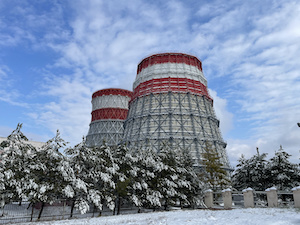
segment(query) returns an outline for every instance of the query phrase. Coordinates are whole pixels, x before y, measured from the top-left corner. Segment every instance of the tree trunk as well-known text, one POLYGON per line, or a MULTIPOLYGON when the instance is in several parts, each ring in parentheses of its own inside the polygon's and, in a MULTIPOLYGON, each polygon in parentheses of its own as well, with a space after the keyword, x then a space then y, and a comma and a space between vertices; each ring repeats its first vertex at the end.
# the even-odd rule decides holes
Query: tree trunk
POLYGON ((168 205, 168 201, 169 200, 165 199, 164 209, 166 212, 168 205))
POLYGON ((39 213, 37 221, 38 220, 40 220, 44 207, 45 203, 43 201, 42 204, 41 209, 39 213))
POLYGON ((93 213, 92 217, 94 217, 95 210, 96 208, 94 204, 93 207, 93 213))
POLYGON ((31 201, 27 208, 27 211, 31 206, 32 204, 33 206, 33 203, 31 201))
POLYGON ((118 199, 118 203, 117 214, 118 216, 120 214, 121 202, 121 198, 119 195, 118 199))
POLYGON ((113 210, 113 215, 115 215, 116 211, 117 199, 115 201, 115 206, 113 210))
POLYGON ((1 217, 5 215, 4 214, 5 203, 2 209, 2 213, 1 217))
POLYGON ((32 207, 31 213, 31 217, 30 221, 32 222, 34 209, 34 204, 32 203, 30 203, 32 207))
POLYGON ((70 218, 72 218, 73 214, 73 212, 75 204, 75 200, 72 201, 71 209, 70 218))

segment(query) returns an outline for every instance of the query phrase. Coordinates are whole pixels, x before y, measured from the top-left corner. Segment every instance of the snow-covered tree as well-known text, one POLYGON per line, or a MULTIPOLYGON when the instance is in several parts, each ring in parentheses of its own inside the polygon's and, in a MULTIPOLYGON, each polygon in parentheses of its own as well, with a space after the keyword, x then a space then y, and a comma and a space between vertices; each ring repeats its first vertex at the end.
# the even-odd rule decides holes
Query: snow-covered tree
POLYGON ((178 159, 177 161, 178 165, 176 170, 178 174, 179 177, 178 182, 178 187, 179 197, 180 203, 186 205, 190 207, 194 207, 202 204, 203 194, 204 183, 200 179, 197 173, 196 174, 196 169, 197 168, 193 167, 194 161, 190 153, 187 149, 178 150, 180 149, 176 150, 176 154, 178 159))
POLYGON ((21 132, 22 124, 18 124, 16 129, 7 137, 7 140, 3 141, 0 145, 1 158, 0 169, 0 180, 1 184, 0 185, 2 200, 2 207, 6 202, 15 201, 21 201, 27 197, 28 189, 33 185, 31 177, 32 177, 32 172, 30 166, 32 160, 36 153, 35 147, 28 143, 27 137, 21 132))
POLYGON ((260 190, 258 191, 264 190, 269 187, 270 187, 270 180, 267 175, 267 162, 265 158, 266 158, 267 154, 263 153, 264 154, 260 154, 258 148, 257 149, 257 154, 250 158, 251 159, 246 159, 242 156, 239 160, 239 165, 238 163, 237 168, 234 173, 232 179, 233 187, 239 190, 249 187, 253 188, 255 190, 260 190))
MULTIPOLYGON (((168 206, 171 206, 176 205, 177 198, 180 194, 178 191, 180 179, 178 175, 177 170, 178 165, 177 158, 175 152, 171 149, 165 146, 158 154, 160 158, 160 159, 157 163, 156 177, 155 181, 157 190, 161 193, 164 206, 165 210, 166 210, 168 206)), ((180 197, 185 198, 185 195, 180 197)))
POLYGON ((41 210, 39 214, 40 219, 45 203, 49 203, 51 204, 55 201, 61 198, 72 197, 74 196, 74 192, 72 186, 75 178, 73 170, 69 162, 66 158, 61 152, 63 147, 65 147, 67 143, 60 137, 60 133, 61 132, 57 131, 56 136, 48 141, 37 151, 30 165, 31 171, 33 178, 32 182, 33 184, 28 195, 29 200, 33 203, 41 202, 42 204, 41 210))
POLYGON ((284 151, 284 150, 281 145, 279 150, 275 152, 275 156, 271 158, 267 166, 268 173, 266 174, 268 175, 270 179, 269 179, 273 186, 276 186, 278 190, 289 190, 294 187, 299 186, 300 182, 300 180, 299 165, 291 163, 289 159, 291 155, 284 151))
POLYGON ((238 190, 242 190, 248 187, 251 187, 248 185, 249 177, 249 169, 247 163, 248 163, 247 160, 243 154, 242 154, 240 158, 238 160, 239 163, 237 164, 236 169, 232 177, 232 186, 238 190))
POLYGON ((148 150, 137 151, 135 157, 137 158, 136 165, 134 172, 136 173, 135 178, 132 185, 131 192, 131 199, 134 204, 139 207, 150 208, 156 208, 161 207, 161 200, 162 196, 156 184, 157 184, 156 180, 157 172, 160 171, 161 165, 160 158, 156 152, 151 149, 146 149, 148 150))
POLYGON ((76 145, 72 148, 65 149, 65 153, 69 156, 69 160, 75 174, 75 179, 73 183, 72 187, 74 191, 74 196, 71 198, 72 202, 71 213, 70 217, 74 216, 73 215, 73 211, 74 207, 78 209, 82 214, 87 212, 90 208, 90 203, 102 209, 102 205, 100 200, 100 195, 99 191, 94 189, 88 184, 93 183, 93 178, 89 176, 93 167, 92 165, 96 164, 97 159, 94 153, 93 154, 93 149, 87 147, 85 138, 83 138, 82 142, 76 145))
POLYGON ((137 158, 138 158, 136 170, 137 174, 133 184, 134 190, 134 196, 136 200, 136 205, 148 208, 154 208, 161 207, 162 202, 166 210, 168 206, 173 206, 179 203, 183 206, 187 206, 192 207, 199 204, 201 202, 202 192, 202 186, 203 184, 199 179, 193 167, 193 160, 188 152, 170 148, 169 146, 164 146, 164 148, 158 153, 150 149, 138 151, 137 158))
POLYGON ((116 207, 114 202, 115 198, 115 192, 116 184, 114 179, 119 169, 117 165, 115 164, 111 150, 111 148, 104 143, 102 146, 92 148, 88 148, 86 144, 84 139, 80 144, 76 145, 74 148, 70 148, 65 151, 67 155, 69 155, 71 159, 73 169, 74 169, 77 180, 77 187, 75 187, 76 198, 75 203, 75 207, 79 209, 83 214, 89 210, 89 204, 91 203, 101 211, 104 203, 105 205, 112 210, 116 207))
POLYGON ((137 158, 133 156, 133 155, 125 145, 117 145, 113 150, 113 156, 115 164, 119 167, 118 171, 114 177, 115 182, 116 184, 115 193, 117 214, 121 213, 120 212, 120 208, 124 200, 135 204, 136 203, 135 198, 133 195, 134 184, 136 183, 137 177, 137 170, 138 170, 136 162, 137 162, 137 158))
POLYGON ((115 208, 115 195, 116 183, 114 178, 117 174, 119 170, 118 166, 115 162, 113 157, 112 150, 107 144, 103 144, 102 146, 93 148, 93 151, 95 155, 98 159, 97 161, 97 165, 95 165, 94 170, 91 175, 92 176, 94 177, 94 181, 93 185, 94 189, 99 191, 101 195, 101 198, 108 208, 112 210, 115 208))

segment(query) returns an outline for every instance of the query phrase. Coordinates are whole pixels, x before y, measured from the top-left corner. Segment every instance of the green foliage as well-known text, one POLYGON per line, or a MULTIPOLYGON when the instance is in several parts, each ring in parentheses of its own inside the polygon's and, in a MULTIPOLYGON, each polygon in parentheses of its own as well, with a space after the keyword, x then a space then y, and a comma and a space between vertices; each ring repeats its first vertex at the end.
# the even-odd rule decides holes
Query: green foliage
POLYGON ((33 158, 36 153, 36 149, 32 145, 27 143, 28 140, 25 135, 21 132, 22 124, 18 124, 16 129, 8 136, 6 141, 2 142, 0 149, 1 153, 0 174, 0 185, 2 193, 2 201, 1 205, 5 204, 5 202, 16 201, 21 201, 26 198, 26 194, 28 193, 28 189, 33 185, 32 178, 32 172, 30 167, 33 158))
POLYGON ((281 145, 279 150, 275 152, 275 156, 270 159, 267 166, 267 172, 270 182, 280 190, 289 190, 299 185, 300 183, 300 176, 299 165, 291 163, 289 160, 290 156, 292 156, 287 153, 283 149, 281 145))
POLYGON ((225 166, 220 162, 221 158, 214 148, 213 147, 211 143, 207 142, 206 141, 205 151, 202 155, 203 159, 202 163, 203 165, 201 176, 210 189, 214 190, 221 190, 225 188, 230 186, 230 182, 229 175, 226 171, 223 166, 225 166))
POLYGON ((152 208, 161 207, 163 202, 165 208, 179 204, 182 206, 193 207, 199 204, 202 196, 203 184, 195 172, 192 158, 187 150, 183 151, 166 147, 158 154, 150 149, 133 153, 125 145, 120 145, 113 148, 104 144, 98 147, 88 148, 85 143, 85 139, 78 145, 64 150, 66 155, 61 153, 67 144, 61 137, 58 130, 55 136, 38 150, 26 142, 28 140, 21 131, 22 124, 18 124, 17 128, 0 146, 2 161, 0 168, 0 189, 2 200, 2 205, 10 201, 26 199, 33 203, 42 202, 42 208, 47 203, 52 203, 61 198, 72 200, 77 208, 83 213, 88 212, 90 203, 102 210, 102 205, 106 204, 112 211, 117 203, 118 212, 122 201, 125 200, 134 204, 139 207, 152 208))
POLYGON ((233 182, 233 187, 240 190, 250 187, 255 190, 262 191, 270 187, 275 186, 280 190, 289 190, 294 187, 299 185, 299 167, 297 164, 293 164, 288 160, 290 155, 281 148, 275 152, 275 156, 268 161, 266 159, 267 153, 260 154, 257 148, 257 153, 249 159, 247 159, 242 155, 235 171, 232 178, 233 182))
POLYGON ((59 130, 57 131, 56 136, 48 141, 37 151, 32 160, 31 171, 34 180, 35 186, 30 191, 28 198, 33 202, 37 202, 52 203, 59 198, 69 197, 70 193, 66 195, 65 188, 70 189, 72 182, 74 178, 74 173, 68 161, 65 157, 60 151, 67 143, 60 136, 59 130))
POLYGON ((243 155, 239 160, 239 163, 236 170, 233 175, 232 179, 233 183, 233 187, 239 190, 244 189, 250 187, 254 189, 255 190, 264 190, 271 186, 270 181, 266 173, 267 166, 267 162, 266 158, 267 154, 260 154, 257 148, 257 154, 252 157, 249 159, 245 159, 243 155))

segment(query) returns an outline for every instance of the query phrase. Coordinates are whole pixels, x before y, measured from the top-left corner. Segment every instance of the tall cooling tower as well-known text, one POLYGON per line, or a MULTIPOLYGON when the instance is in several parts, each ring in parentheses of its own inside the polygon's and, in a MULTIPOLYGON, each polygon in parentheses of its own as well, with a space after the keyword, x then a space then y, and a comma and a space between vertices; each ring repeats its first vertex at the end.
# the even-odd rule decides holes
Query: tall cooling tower
POLYGON ((112 89, 105 89, 97 91, 92 95, 92 118, 88 134, 86 138, 87 145, 91 147, 96 146, 100 146, 105 141, 109 145, 116 145, 122 140, 124 128, 124 122, 127 116, 128 110, 128 103, 132 96, 132 92, 127 90, 111 88, 112 89))
POLYGON ((190 150, 197 164, 201 160, 201 156, 205 149, 205 144, 208 140, 219 154, 224 167, 230 169, 226 149, 226 144, 223 140, 219 128, 219 121, 216 117, 213 107, 213 101, 207 90, 207 81, 202 72, 202 64, 196 57, 179 53, 166 53, 153 55, 142 60, 138 66, 136 79, 133 85, 134 90, 132 99, 130 102, 128 116, 125 123, 124 139, 128 147, 140 149, 154 148, 156 151, 160 151, 165 145, 175 148, 182 148, 190 150))

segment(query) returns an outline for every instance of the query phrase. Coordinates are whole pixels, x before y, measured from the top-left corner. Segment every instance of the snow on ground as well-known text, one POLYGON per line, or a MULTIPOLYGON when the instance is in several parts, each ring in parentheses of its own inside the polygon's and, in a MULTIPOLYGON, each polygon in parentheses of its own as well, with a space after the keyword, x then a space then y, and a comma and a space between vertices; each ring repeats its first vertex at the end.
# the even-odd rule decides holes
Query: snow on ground
MULTIPOLYGON (((180 210, 168 212, 159 212, 149 213, 133 214, 114 216, 109 216, 97 218, 91 218, 71 220, 55 221, 33 223, 35 225, 99 225, 97 224, 106 225, 186 225, 184 224, 193 225, 237 225, 300 225, 300 209, 260 208, 250 208, 248 209, 218 210, 180 210)), ((25 223, 28 225, 32 223, 25 223)))

